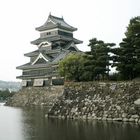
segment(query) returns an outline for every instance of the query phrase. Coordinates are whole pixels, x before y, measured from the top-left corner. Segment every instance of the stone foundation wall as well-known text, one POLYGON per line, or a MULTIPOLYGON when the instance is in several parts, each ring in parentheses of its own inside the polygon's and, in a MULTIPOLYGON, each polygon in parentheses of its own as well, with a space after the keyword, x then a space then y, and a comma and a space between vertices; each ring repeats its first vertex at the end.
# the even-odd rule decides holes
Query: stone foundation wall
POLYGON ((118 121, 133 122, 140 123, 140 82, 91 82, 83 83, 79 82, 81 83, 66 83, 65 86, 38 87, 32 87, 24 88, 7 101, 6 105, 23 107, 28 106, 45 106, 49 108, 48 116, 51 117, 56 117, 69 119, 92 119, 112 121, 118 121))
POLYGON ((103 83, 105 82, 93 82, 83 83, 79 82, 81 83, 66 83, 63 95, 60 97, 58 99, 53 106, 49 111, 48 116, 50 117, 54 117, 76 119, 96 119, 100 120, 117 121, 133 122, 140 123, 140 82, 109 82, 103 83))
POLYGON ((64 86, 52 86, 50 87, 27 87, 20 90, 20 91, 7 101, 6 105, 18 107, 33 106, 43 106, 52 107, 54 103, 55 101, 56 103, 57 98, 63 94, 64 90, 64 86))

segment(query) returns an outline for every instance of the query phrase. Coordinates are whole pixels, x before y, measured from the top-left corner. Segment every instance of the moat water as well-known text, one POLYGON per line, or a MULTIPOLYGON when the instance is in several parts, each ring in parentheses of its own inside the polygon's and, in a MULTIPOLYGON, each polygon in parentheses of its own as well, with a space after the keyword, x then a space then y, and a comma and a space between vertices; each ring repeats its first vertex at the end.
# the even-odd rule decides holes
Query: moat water
POLYGON ((43 109, 31 108, 25 109, 10 107, 5 106, 4 107, 2 103, 0 103, 0 140, 140 140, 140 126, 135 124, 117 122, 113 123, 112 122, 94 121, 70 120, 50 119, 49 119, 45 117, 45 112, 43 109))

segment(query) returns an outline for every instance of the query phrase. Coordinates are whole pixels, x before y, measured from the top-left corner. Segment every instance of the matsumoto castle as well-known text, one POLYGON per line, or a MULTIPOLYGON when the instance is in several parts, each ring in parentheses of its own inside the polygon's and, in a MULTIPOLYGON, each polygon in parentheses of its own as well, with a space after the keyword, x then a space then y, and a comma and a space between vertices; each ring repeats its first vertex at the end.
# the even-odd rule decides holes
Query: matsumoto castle
POLYGON ((48 17, 47 21, 41 26, 36 28, 36 30, 40 32, 40 37, 30 43, 37 46, 37 48, 35 51, 24 54, 24 56, 29 57, 30 57, 30 62, 26 64, 17 67, 17 69, 23 70, 22 71, 22 75, 17 77, 18 79, 22 79, 22 86, 26 87, 29 86, 41 86, 56 85, 60 85, 64 83, 64 82, 63 78, 59 76, 58 69, 58 65, 59 61, 63 59, 69 54, 75 52, 80 52, 80 51, 76 46, 76 44, 79 44, 83 42, 73 37, 73 32, 77 30, 77 28, 73 27, 66 23, 64 19, 62 18, 56 17, 50 14, 48 17))

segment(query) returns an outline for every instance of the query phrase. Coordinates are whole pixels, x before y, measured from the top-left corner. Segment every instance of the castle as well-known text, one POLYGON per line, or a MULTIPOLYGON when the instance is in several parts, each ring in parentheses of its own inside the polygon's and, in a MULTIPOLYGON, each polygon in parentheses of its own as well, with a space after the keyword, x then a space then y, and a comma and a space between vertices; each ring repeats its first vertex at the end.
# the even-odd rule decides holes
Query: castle
POLYGON ((30 62, 26 64, 17 67, 17 69, 18 69, 22 70, 22 74, 21 76, 17 76, 18 79, 22 79, 22 85, 23 87, 34 86, 41 86, 56 85, 60 85, 64 83, 64 81, 63 77, 60 77, 58 71, 58 63, 63 59, 69 54, 73 52, 80 52, 80 51, 76 46, 76 44, 79 44, 83 42, 73 37, 73 32, 77 30, 77 28, 73 27, 66 23, 64 19, 62 18, 56 17, 50 14, 48 17, 47 21, 41 26, 36 28, 36 30, 40 32, 40 37, 30 43, 37 46, 37 48, 35 51, 24 54, 24 56, 25 56, 30 58, 30 62))

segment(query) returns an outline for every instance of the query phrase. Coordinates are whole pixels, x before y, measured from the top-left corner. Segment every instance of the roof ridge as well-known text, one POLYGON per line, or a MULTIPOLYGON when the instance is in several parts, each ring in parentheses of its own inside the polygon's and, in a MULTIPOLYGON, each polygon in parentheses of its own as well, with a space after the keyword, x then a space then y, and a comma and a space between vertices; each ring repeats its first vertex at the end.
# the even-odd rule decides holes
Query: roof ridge
POLYGON ((61 28, 67 29, 65 30, 75 31, 78 29, 74 27, 69 24, 65 21, 63 17, 59 18, 61 17, 57 17, 50 14, 48 17, 47 21, 41 26, 36 28, 36 30, 41 31, 49 29, 55 28, 59 27, 58 28, 60 27, 61 28), (52 22, 52 24, 47 24, 50 22, 52 22))
POLYGON ((61 18, 56 16, 50 15, 49 14, 50 19, 51 17, 56 19, 63 20, 64 21, 63 17, 61 18))
MULTIPOLYGON (((62 18, 54 16, 50 14, 49 17, 52 17, 56 19, 61 20, 66 24, 71 27, 74 28, 74 27, 69 24, 65 21, 63 17, 62 18)), ((60 25, 62 24, 58 23, 56 24, 60 24, 60 25)))

